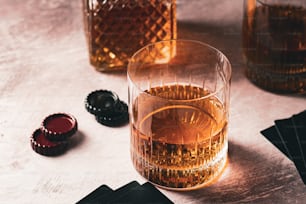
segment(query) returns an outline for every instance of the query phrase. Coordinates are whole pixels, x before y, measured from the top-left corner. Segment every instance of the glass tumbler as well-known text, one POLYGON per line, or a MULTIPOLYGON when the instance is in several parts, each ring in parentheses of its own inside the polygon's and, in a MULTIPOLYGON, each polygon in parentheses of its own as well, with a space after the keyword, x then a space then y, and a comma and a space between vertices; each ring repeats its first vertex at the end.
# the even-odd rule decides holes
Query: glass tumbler
POLYGON ((218 50, 206 44, 197 41, 181 40, 170 40, 147 45, 134 54, 129 63, 127 72, 129 87, 129 107, 131 136, 130 137, 130 148, 131 158, 135 168, 140 174, 154 184, 170 189, 178 190, 195 189, 211 183, 224 169, 227 159, 228 141, 227 137, 229 108, 229 98, 231 71, 231 66, 227 58, 218 50))
POLYGON ((306 94, 306 0, 244 0, 243 31, 243 49, 247 64, 246 74, 248 78, 258 86, 270 91, 284 93, 297 93, 306 94))

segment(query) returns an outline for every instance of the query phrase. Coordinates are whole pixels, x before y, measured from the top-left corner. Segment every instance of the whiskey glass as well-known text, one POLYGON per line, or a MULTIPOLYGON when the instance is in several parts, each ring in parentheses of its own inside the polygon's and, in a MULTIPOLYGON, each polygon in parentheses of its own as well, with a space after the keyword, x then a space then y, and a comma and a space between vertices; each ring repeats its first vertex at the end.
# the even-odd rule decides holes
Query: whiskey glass
POLYGON ((306 1, 296 0, 244 0, 243 31, 243 50, 247 65, 246 72, 247 77, 255 84, 262 88, 273 92, 282 93, 295 93, 306 94, 306 1))
POLYGON ((202 42, 187 40, 170 40, 150 44, 136 52, 132 57, 129 63, 127 73, 129 88, 130 140, 131 159, 135 168, 144 178, 157 185, 168 189, 179 190, 196 189, 207 185, 216 180, 226 165, 228 145, 228 125, 231 66, 227 58, 218 50, 202 42))

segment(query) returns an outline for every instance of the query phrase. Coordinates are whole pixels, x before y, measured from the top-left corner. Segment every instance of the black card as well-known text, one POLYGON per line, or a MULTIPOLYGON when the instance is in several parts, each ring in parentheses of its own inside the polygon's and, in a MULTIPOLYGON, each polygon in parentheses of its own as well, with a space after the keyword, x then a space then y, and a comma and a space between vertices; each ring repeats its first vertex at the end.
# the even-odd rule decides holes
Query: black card
POLYGON ((172 204, 174 203, 170 200, 149 182, 146 182, 146 183, 140 186, 138 186, 129 190, 129 192, 122 196, 117 197, 113 199, 111 203, 115 203, 134 204, 144 204, 148 203, 153 204, 172 204))
POLYGON ((113 203, 113 201, 111 201, 115 198, 120 197, 127 194, 131 189, 141 185, 136 181, 132 181, 125 185, 108 194, 104 196, 100 197, 99 198, 98 202, 104 204, 113 203))
POLYGON ((90 204, 99 203, 95 201, 96 199, 100 197, 108 194, 114 191, 109 187, 106 185, 102 185, 89 194, 76 203, 77 204, 90 204))
POLYGON ((302 155, 301 150, 298 139, 295 133, 294 126, 290 118, 288 119, 275 120, 275 126, 278 133, 283 143, 286 147, 290 156, 291 156, 292 160, 301 158, 302 155))
POLYGON ((304 164, 304 160, 300 159, 296 159, 298 160, 294 162, 300 176, 304 184, 306 185, 306 169, 304 164))
POLYGON ((261 134, 265 136, 265 138, 266 138, 276 147, 284 154, 290 159, 292 160, 291 156, 290 156, 288 151, 286 147, 282 141, 282 140, 279 135, 277 131, 275 126, 272 126, 266 129, 261 131, 261 134))
MULTIPOLYGON (((300 113, 292 116, 294 117, 290 118, 292 119, 292 123, 294 124, 295 131, 297 136, 300 141, 302 148, 302 149, 306 151, 306 111, 300 113)), ((304 154, 304 158, 306 156, 305 152, 304 154)))
POLYGON ((305 162, 306 156, 306 111, 305 111, 295 115, 291 118, 294 128, 295 133, 300 143, 301 149, 303 155, 304 161, 304 165, 306 169, 306 160, 305 162))
POLYGON ((304 156, 303 156, 301 144, 296 134, 295 127, 291 119, 287 119, 277 120, 275 122, 276 128, 282 140, 287 148, 292 159, 304 183, 306 183, 306 169, 304 156))

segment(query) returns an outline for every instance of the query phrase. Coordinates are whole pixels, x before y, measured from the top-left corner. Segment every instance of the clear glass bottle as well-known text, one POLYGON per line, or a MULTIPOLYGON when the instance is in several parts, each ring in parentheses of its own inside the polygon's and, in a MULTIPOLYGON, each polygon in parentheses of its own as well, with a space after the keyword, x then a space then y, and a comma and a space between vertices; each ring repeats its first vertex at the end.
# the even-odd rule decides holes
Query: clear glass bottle
POLYGON ((163 40, 175 39, 177 34, 176 25, 176 0, 83 0, 84 22, 87 41, 89 51, 90 63, 99 71, 106 72, 104 71, 125 70, 129 59, 138 49, 148 44, 163 40))
POLYGON ((269 91, 285 93, 297 93, 306 94, 306 1, 294 0, 244 0, 243 33, 243 49, 247 64, 247 68, 246 73, 248 78, 257 85, 269 91))

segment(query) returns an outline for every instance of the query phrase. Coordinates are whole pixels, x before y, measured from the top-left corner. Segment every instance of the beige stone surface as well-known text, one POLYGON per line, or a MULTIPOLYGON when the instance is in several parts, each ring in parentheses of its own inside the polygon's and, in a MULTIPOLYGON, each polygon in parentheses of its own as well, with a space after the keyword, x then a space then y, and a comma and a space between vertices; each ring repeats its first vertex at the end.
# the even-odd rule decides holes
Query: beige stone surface
MULTIPOLYGON (((0 178, 0 203, 74 203, 102 184, 106 184, 115 189, 133 180, 144 183, 145 179, 138 175, 131 164, 129 153, 129 127, 111 128, 99 125, 91 115, 84 109, 84 100, 88 93, 97 89, 109 89, 115 91, 121 99, 127 102, 127 82, 125 73, 98 73, 88 62, 87 49, 83 29, 81 10, 81 1, 53 0, 0 0, 0 178), (46 116, 55 112, 65 112, 73 114, 79 122, 79 131, 73 140, 72 147, 63 155, 56 157, 44 157, 31 150, 29 137, 46 116)), ((304 203, 306 198, 306 188, 302 182, 292 162, 284 156, 260 134, 260 131, 272 125, 274 120, 287 117, 306 109, 306 97, 296 96, 278 95, 259 89, 246 79, 243 72, 244 66, 241 50, 241 35, 242 1, 178 0, 178 24, 179 38, 185 38, 199 40, 206 42, 223 51, 232 63, 233 69, 229 139, 229 164, 221 178, 211 186, 196 191, 186 192, 161 191, 176 203, 304 203)))

